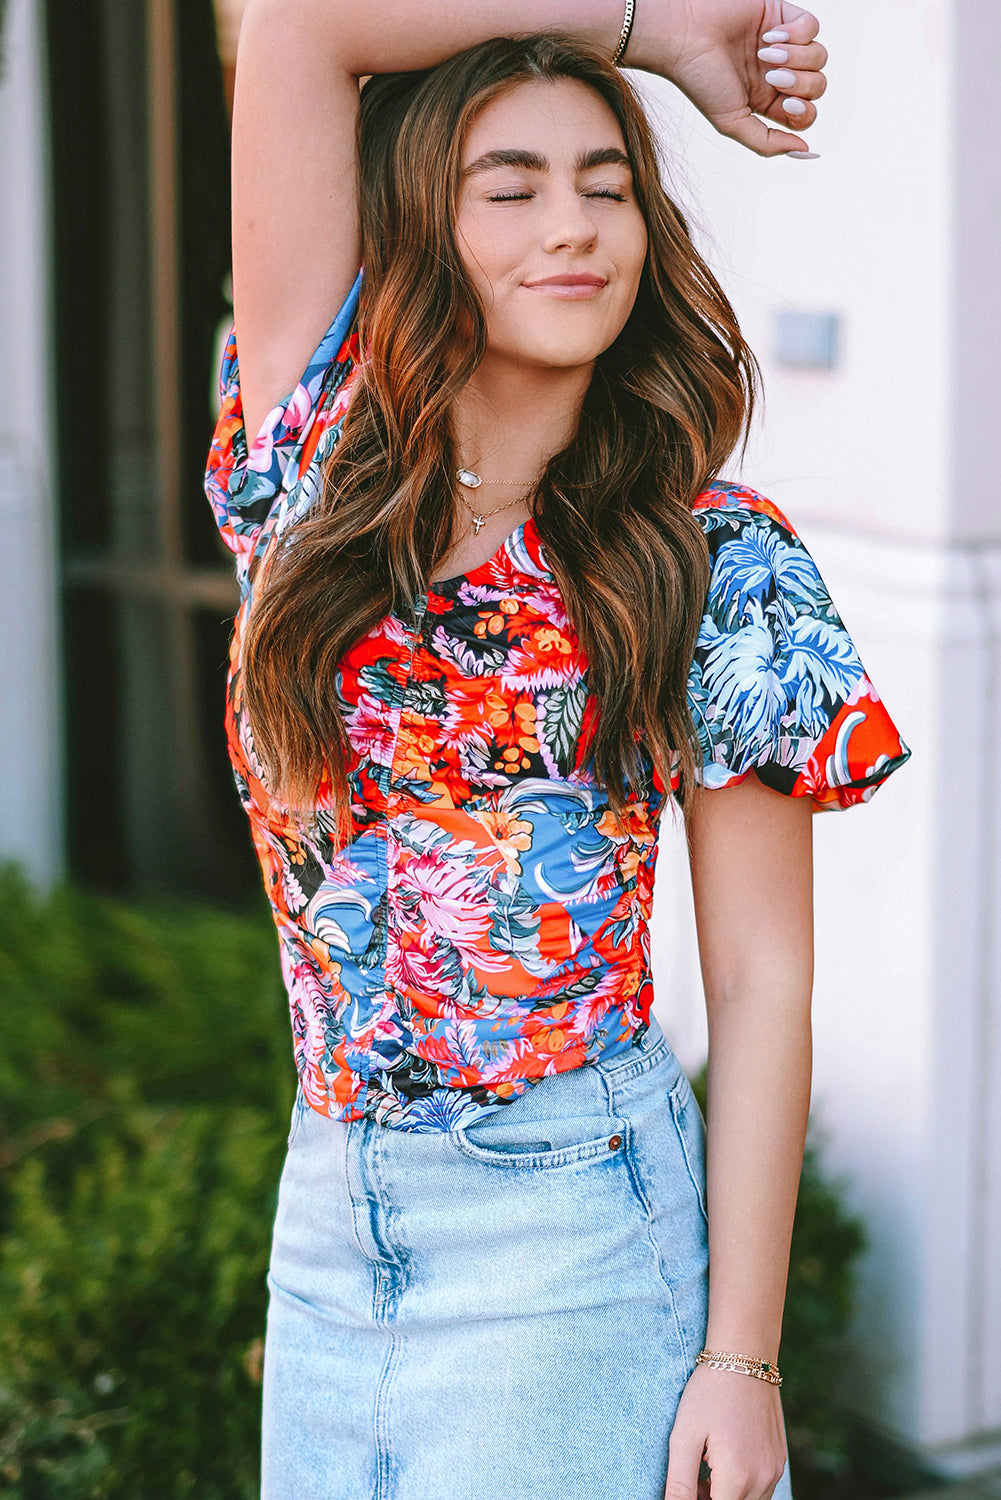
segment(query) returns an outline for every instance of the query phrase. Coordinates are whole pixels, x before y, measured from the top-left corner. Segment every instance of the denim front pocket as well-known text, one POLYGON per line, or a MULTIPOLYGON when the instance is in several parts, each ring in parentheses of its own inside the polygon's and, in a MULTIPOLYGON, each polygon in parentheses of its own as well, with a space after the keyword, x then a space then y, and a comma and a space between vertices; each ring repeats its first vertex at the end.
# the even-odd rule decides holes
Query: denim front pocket
POLYGON ((549 1169, 608 1159, 624 1149, 629 1124, 623 1119, 605 1114, 587 1117, 577 1116, 513 1122, 501 1120, 494 1124, 496 1116, 491 1115, 453 1132, 457 1147, 466 1157, 508 1168, 549 1169))
POLYGON ((590 1067, 553 1078, 559 1094, 531 1089, 512 1105, 504 1107, 452 1132, 456 1146, 467 1157, 505 1167, 547 1169, 607 1159, 625 1149, 629 1125, 623 1117, 608 1112, 590 1067))

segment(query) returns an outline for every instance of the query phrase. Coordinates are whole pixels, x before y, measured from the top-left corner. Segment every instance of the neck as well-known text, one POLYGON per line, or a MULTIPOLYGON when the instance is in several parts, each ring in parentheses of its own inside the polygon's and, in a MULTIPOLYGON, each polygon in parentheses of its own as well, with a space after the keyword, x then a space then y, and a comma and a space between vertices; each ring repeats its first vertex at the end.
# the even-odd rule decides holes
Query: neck
POLYGON ((564 370, 537 367, 488 355, 455 400, 452 412, 457 460, 489 481, 531 482, 550 458, 572 439, 593 368, 589 365, 564 370))

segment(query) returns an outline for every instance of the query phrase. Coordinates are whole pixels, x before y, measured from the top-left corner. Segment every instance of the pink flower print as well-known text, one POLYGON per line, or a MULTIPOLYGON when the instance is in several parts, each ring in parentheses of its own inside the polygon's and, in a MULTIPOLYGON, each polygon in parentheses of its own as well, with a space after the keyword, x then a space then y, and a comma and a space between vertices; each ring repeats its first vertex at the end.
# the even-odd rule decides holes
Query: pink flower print
POLYGON ((272 408, 267 415, 260 431, 254 438, 248 453, 247 468, 255 472, 265 473, 270 472, 276 440, 284 442, 299 437, 311 413, 313 403, 304 386, 300 383, 288 399, 272 408))
POLYGON ((529 608, 539 621, 543 621, 565 633, 569 631, 569 620, 561 593, 555 583, 541 583, 532 592, 530 601, 526 601, 522 607, 529 608))
POLYGON ((596 987, 585 995, 575 998, 572 1014, 568 1017, 567 1028, 571 1035, 585 1041, 590 1040, 598 1026, 605 1021, 610 1011, 622 1002, 622 975, 618 971, 605 969, 596 987))
POLYGON ((404 850, 390 841, 390 910, 401 934, 420 932, 422 923, 453 947, 465 963, 470 963, 481 969, 503 969, 509 961, 503 953, 489 952, 483 942, 491 928, 492 911, 488 893, 479 882, 470 876, 469 866, 459 857, 446 858, 436 850, 425 850, 417 856, 404 850))
POLYGON ((356 707, 345 714, 346 730, 352 747, 360 758, 368 757, 379 766, 390 767, 392 763, 394 737, 391 725, 382 706, 368 693, 359 690, 356 707))
MULTIPOLYGON (((281 946, 282 968, 290 997, 295 1059, 306 1097, 312 1106, 325 1111, 327 1098, 326 1092, 315 1089, 315 1080, 322 1076, 320 1064, 326 1050, 328 1025, 333 1032, 334 1022, 332 1005, 315 972, 309 965, 291 960, 284 942, 281 946)), ((332 979, 337 983, 340 973, 340 964, 333 964, 330 971, 332 979)))
POLYGON ((398 648, 402 651, 408 652, 411 638, 403 620, 390 613, 374 624, 353 650, 364 641, 374 641, 383 646, 390 646, 398 648))

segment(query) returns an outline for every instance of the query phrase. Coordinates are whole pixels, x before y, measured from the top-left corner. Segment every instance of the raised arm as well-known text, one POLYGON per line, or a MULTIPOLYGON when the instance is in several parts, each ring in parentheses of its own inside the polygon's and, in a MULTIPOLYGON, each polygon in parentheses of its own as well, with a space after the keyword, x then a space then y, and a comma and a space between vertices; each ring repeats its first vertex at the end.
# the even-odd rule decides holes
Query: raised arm
MULTIPOLYGON (((623 19, 624 0, 383 0, 376 6, 337 0, 248 0, 240 36, 233 121, 233 250, 234 302, 245 424, 252 439, 270 408, 293 388, 357 274, 360 254, 355 140, 359 78, 369 74, 422 69, 491 36, 564 29, 613 53, 623 19)), ((766 126, 757 114, 798 130, 814 121, 813 100, 823 92, 826 54, 816 41, 815 18, 787 0, 639 0, 625 63, 670 77, 719 129, 766 156, 802 148, 795 135, 766 126), (789 76, 777 89, 764 79, 774 62, 756 58, 762 35, 769 27, 786 29, 789 76), (782 100, 795 95, 806 105, 794 120, 783 111, 782 100)))

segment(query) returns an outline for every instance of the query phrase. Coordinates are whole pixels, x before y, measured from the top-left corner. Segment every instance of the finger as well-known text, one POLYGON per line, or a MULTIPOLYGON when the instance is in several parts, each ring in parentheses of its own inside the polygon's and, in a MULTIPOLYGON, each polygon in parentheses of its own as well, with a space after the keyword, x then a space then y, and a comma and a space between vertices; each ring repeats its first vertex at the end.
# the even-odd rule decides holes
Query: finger
POLYGON ((763 45, 757 52, 758 60, 771 66, 782 66, 798 71, 822 73, 828 61, 827 49, 818 42, 807 46, 796 46, 784 43, 763 45))
POLYGON ((785 0, 782 6, 781 17, 777 28, 787 32, 789 41, 799 45, 803 45, 813 41, 819 32, 820 24, 818 20, 813 14, 797 5, 785 0))
POLYGON ((764 74, 765 82, 780 92, 806 100, 820 99, 826 90, 827 82, 823 73, 803 72, 784 67, 771 68, 764 74))
POLYGON ((805 149, 804 143, 792 135, 769 126, 763 120, 748 112, 744 115, 724 117, 715 121, 716 127, 721 133, 741 143, 760 156, 771 157, 782 155, 790 151, 801 151, 805 149))
POLYGON ((817 116, 817 110, 813 104, 794 98, 782 95, 777 98, 768 108, 760 111, 767 119, 783 127, 794 130, 805 130, 815 123, 817 116))
POLYGON ((665 1491, 665 1500, 697 1500, 699 1472, 704 1450, 704 1441, 698 1449, 693 1443, 683 1446, 676 1440, 669 1441, 669 1461, 665 1491))

